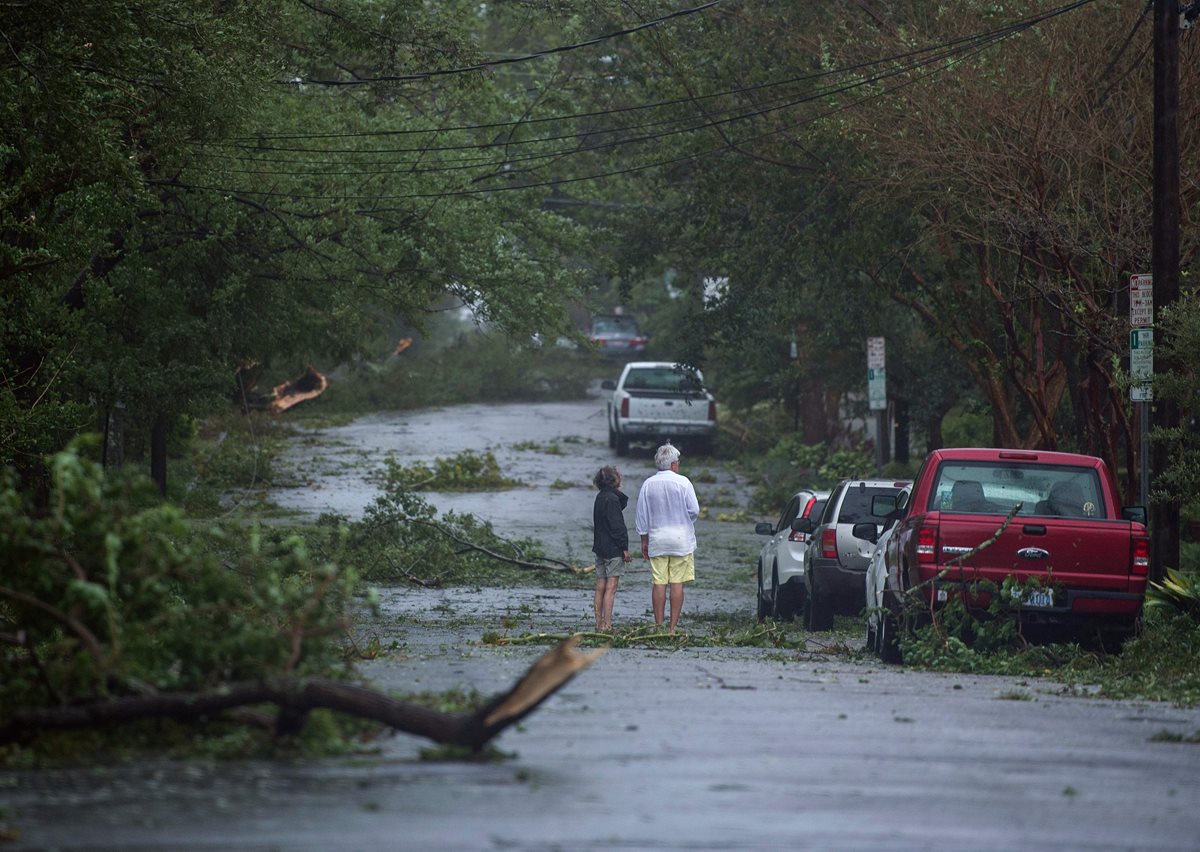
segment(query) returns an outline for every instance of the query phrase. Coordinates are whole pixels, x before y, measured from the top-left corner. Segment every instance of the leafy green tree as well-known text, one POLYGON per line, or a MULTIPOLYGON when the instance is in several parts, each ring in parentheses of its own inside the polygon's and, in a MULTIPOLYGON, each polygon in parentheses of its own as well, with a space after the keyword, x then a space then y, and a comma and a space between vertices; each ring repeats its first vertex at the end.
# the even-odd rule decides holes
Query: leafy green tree
POLYGON ((449 294, 472 306, 481 320, 522 333, 563 327, 563 304, 581 281, 582 229, 541 205, 545 191, 479 192, 481 162, 504 174, 493 122, 515 108, 513 88, 496 76, 475 72, 397 81, 415 72, 451 70, 483 59, 474 40, 485 24, 473 6, 392 1, 274 4, 251 0, 218 4, 126 0, 109 4, 33 2, 16 6, 0 25, 10 49, 0 60, 0 117, 6 132, 0 152, 5 194, 0 219, 0 310, 5 318, 0 414, 0 462, 35 469, 41 456, 75 433, 120 413, 131 431, 153 432, 152 468, 165 478, 164 437, 181 414, 198 413, 232 391, 234 372, 254 363, 295 370, 308 359, 345 357, 370 332, 400 316, 417 323, 449 294))

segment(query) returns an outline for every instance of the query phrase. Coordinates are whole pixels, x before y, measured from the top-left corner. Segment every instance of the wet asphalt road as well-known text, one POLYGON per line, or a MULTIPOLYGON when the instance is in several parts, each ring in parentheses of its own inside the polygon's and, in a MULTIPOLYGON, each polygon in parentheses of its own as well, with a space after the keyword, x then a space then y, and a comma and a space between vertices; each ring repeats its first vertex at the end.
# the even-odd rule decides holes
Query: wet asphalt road
MULTIPOLYGON (((1200 844, 1200 746, 1153 740, 1163 732, 1188 736, 1200 732, 1200 710, 1066 695, 1054 682, 914 672, 823 654, 816 643, 806 653, 752 649, 612 650, 496 744, 515 757, 500 764, 429 763, 418 758, 425 741, 402 734, 387 739, 378 757, 307 764, 140 764, 109 769, 0 774, 0 800, 24 838, 0 849, 747 849, 1196 850, 1200 844)), ((488 448, 527 487, 492 495, 433 495, 439 508, 478 511, 504 531, 540 537, 554 554, 584 561, 590 541, 590 476, 600 464, 616 460, 607 446, 601 401, 480 407, 369 418, 296 443, 296 486, 274 495, 279 502, 309 511, 359 512, 375 492, 362 473, 390 450, 402 462, 488 448)), ((363 669, 379 686, 404 690, 468 688, 491 694, 510 685, 545 647, 481 645, 483 631, 568 633, 591 625, 590 588, 578 589, 385 590, 383 622, 371 628, 398 649, 363 669)), ((720 466, 685 456, 683 473, 701 473, 697 488, 710 516, 699 524, 698 581, 688 592, 683 629, 690 614, 752 613, 753 520, 722 521, 745 496, 746 485, 720 466)), ((618 630, 648 622, 649 576, 643 570, 624 579, 615 610, 618 630)), ((644 449, 621 464, 631 498, 652 466, 644 449)), ((859 643, 858 634, 826 634, 821 643, 859 643)))

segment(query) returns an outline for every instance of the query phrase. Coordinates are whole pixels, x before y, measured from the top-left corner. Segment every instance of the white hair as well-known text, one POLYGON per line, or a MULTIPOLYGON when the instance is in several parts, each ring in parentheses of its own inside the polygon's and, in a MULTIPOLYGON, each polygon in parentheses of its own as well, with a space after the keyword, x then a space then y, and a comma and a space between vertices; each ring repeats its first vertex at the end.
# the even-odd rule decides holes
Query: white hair
POLYGON ((654 458, 656 468, 660 471, 668 470, 673 464, 679 461, 680 457, 680 451, 669 442, 657 448, 654 458))

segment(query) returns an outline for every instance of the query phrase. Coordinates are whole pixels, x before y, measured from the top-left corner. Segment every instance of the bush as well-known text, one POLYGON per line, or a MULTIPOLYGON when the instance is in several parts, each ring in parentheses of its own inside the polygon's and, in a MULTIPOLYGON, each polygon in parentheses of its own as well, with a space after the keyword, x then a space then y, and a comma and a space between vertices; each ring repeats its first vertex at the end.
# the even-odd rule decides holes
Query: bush
POLYGON ((1195 622, 1200 624, 1200 575, 1194 573, 1167 569, 1167 575, 1162 582, 1151 582, 1146 595, 1146 606, 1150 608, 1159 608, 1168 609, 1195 622))
POLYGON ((524 484, 503 474, 493 453, 489 451, 481 454, 466 450, 451 458, 436 458, 432 467, 422 464, 403 466, 390 457, 385 459, 384 492, 402 490, 455 491, 502 490, 517 487, 524 484))
POLYGON ((759 483, 752 500, 753 509, 762 512, 776 512, 801 488, 828 489, 844 478, 865 475, 873 466, 866 453, 859 450, 840 450, 830 453, 825 444, 804 444, 798 432, 785 435, 754 465, 759 483))
POLYGON ((180 510, 159 503, 149 480, 122 475, 108 476, 75 446, 52 457, 49 501, 45 507, 32 505, 16 488, 11 474, 3 475, 0 492, 0 632, 24 639, 19 645, 5 644, 0 659, 0 712, 157 691, 207 690, 226 682, 285 674, 334 676, 342 670, 339 640, 356 582, 354 573, 311 558, 300 538, 270 540, 254 530, 236 539, 190 526, 180 510))

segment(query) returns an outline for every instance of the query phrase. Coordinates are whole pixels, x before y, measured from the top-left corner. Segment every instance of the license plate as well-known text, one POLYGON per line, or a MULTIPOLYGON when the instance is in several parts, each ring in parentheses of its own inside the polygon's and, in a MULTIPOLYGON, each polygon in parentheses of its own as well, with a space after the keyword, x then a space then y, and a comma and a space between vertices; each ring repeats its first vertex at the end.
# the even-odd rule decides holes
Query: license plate
POLYGON ((1052 590, 1032 590, 1025 592, 1023 599, 1023 605, 1027 607, 1040 608, 1049 608, 1054 606, 1053 595, 1052 590))

